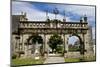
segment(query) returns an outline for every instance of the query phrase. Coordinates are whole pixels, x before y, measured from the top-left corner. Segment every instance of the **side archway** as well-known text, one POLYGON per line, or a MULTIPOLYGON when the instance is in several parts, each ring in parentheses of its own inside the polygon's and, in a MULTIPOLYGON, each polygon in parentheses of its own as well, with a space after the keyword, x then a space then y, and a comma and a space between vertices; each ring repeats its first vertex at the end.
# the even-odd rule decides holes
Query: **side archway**
POLYGON ((35 54, 34 53, 37 48, 38 49, 40 54, 44 53, 42 52, 43 50, 43 40, 42 36, 38 35, 39 34, 35 34, 31 36, 27 39, 27 43, 29 43, 26 45, 30 46, 31 44, 31 53, 35 54))
POLYGON ((84 46, 85 48, 84 41, 82 41, 82 37, 77 34, 73 34, 69 37, 68 42, 68 48, 69 50, 67 51, 79 51, 81 53, 79 54, 84 54, 85 49, 84 46), (72 40, 72 43, 70 43, 69 44, 69 39, 70 41, 71 42, 72 40))

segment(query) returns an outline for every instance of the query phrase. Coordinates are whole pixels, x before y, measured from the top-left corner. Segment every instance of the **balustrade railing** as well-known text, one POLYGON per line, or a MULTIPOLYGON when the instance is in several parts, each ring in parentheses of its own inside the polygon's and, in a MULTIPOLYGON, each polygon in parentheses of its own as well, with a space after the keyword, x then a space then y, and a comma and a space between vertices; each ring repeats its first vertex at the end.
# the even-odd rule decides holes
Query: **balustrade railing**
POLYGON ((75 23, 77 24, 73 23, 63 23, 65 24, 61 23, 58 25, 54 25, 54 24, 53 22, 52 27, 50 27, 50 23, 20 23, 20 26, 18 27, 23 28, 87 28, 88 26, 88 24, 86 23, 75 23), (58 27, 55 27, 56 26, 58 27))

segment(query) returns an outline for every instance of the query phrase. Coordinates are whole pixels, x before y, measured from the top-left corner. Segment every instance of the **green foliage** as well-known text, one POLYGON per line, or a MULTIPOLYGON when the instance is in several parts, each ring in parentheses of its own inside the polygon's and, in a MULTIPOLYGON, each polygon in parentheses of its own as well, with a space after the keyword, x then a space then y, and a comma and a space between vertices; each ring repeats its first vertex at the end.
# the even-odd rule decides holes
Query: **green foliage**
POLYGON ((44 58, 40 58, 39 60, 35 60, 34 58, 28 58, 22 59, 18 58, 16 59, 12 59, 12 62, 11 63, 13 66, 18 65, 22 65, 35 64, 43 64, 44 60, 44 58))
POLYGON ((65 62, 80 62, 80 58, 65 58, 65 62))
POLYGON ((32 37, 32 43, 34 43, 38 42, 40 44, 44 43, 43 42, 43 40, 41 36, 35 35, 32 37))
POLYGON ((64 53, 67 53, 66 49, 65 51, 64 49, 64 53))
POLYGON ((68 46, 69 49, 68 50, 72 52, 75 51, 80 51, 80 50, 79 46, 71 45, 68 46))
POLYGON ((49 43, 49 46, 53 49, 51 50, 57 49, 57 45, 61 45, 63 42, 62 38, 60 38, 62 37, 57 34, 53 34, 53 36, 51 36, 48 43, 49 43))
POLYGON ((73 48, 69 48, 69 51, 73 52, 74 51, 80 51, 80 48, 75 47, 73 48))
POLYGON ((63 46, 57 46, 56 50, 58 53, 62 53, 63 51, 63 46))
POLYGON ((16 59, 17 57, 17 55, 16 54, 12 54, 12 59, 16 59))

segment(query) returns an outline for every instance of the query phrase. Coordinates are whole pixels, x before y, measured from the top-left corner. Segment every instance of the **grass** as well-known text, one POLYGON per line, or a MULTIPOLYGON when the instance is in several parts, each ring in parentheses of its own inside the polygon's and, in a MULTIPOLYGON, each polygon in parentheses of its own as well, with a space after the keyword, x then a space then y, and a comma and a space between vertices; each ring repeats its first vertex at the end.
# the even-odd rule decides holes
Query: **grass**
POLYGON ((43 64, 44 60, 43 58, 38 59, 40 60, 36 60, 33 58, 27 58, 23 59, 17 58, 16 59, 12 59, 12 65, 16 66, 17 65, 24 65, 37 64, 43 64))
POLYGON ((65 58, 65 62, 80 62, 80 59, 78 58, 65 58))
POLYGON ((80 49, 76 47, 72 47, 74 48, 69 48, 69 50, 70 52, 79 51, 80 49))
POLYGON ((81 58, 65 58, 65 62, 84 62, 95 61, 96 60, 95 56, 91 57, 85 58, 87 57, 81 58))

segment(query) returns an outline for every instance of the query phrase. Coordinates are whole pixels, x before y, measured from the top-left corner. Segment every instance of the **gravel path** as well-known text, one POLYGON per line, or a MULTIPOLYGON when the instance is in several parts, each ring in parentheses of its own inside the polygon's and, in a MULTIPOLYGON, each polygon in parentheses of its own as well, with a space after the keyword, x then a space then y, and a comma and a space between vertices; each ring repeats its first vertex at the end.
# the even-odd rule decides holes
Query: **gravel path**
POLYGON ((48 57, 44 63, 44 64, 49 63, 63 63, 64 61, 64 57, 48 57))

